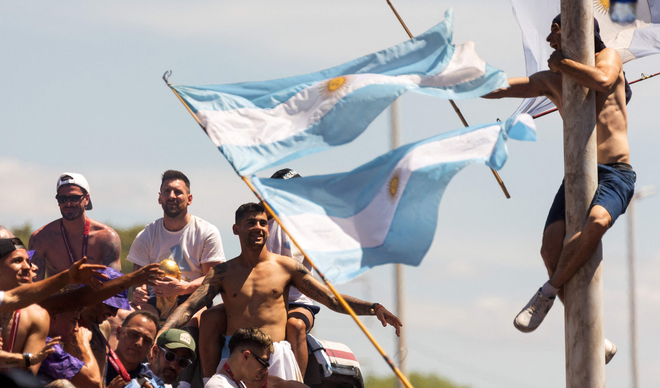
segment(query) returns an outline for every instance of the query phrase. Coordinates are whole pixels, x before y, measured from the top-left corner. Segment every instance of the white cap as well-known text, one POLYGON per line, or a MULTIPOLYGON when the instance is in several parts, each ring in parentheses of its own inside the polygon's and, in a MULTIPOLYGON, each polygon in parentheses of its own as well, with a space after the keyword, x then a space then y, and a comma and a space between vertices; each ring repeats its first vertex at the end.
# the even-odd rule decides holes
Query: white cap
MULTIPOLYGON (((75 173, 65 172, 58 179, 56 191, 59 191, 59 188, 64 185, 74 185, 78 186, 83 189, 89 194, 90 190, 88 182, 82 174, 75 173)), ((92 210, 91 195, 90 199, 87 205, 86 204, 85 210, 92 210)))

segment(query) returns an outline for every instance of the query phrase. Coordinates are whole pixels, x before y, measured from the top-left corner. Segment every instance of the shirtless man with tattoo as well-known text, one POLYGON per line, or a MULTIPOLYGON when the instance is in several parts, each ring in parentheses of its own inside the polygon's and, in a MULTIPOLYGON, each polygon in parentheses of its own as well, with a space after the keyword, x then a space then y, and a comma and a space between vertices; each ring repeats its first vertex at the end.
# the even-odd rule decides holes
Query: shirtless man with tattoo
POLYGON ((44 226, 33 233, 29 242, 29 249, 35 250, 32 260, 39 268, 37 272, 37 280, 43 279, 46 273, 51 276, 63 271, 70 267, 72 263, 86 256, 89 264, 101 264, 121 271, 121 265, 120 260, 121 246, 119 237, 113 229, 99 222, 86 217, 86 210, 92 210, 89 186, 88 182, 81 174, 71 173, 63 173, 57 181, 57 199, 62 217, 44 226), (85 230, 88 230, 88 238, 85 238, 85 230))
MULTIPOLYGON (((596 249, 606 231, 611 228, 617 217, 624 213, 633 195, 636 175, 629 163, 629 147, 627 137, 627 103, 629 90, 622 68, 622 61, 616 50, 606 47, 600 38, 598 23, 594 18, 595 65, 590 67, 565 57, 562 52, 561 25, 561 14, 551 22, 551 31, 546 39, 554 51, 548 60, 549 70, 536 73, 527 78, 512 78, 508 80, 510 86, 488 94, 485 98, 519 97, 526 98, 545 96, 555 104, 561 114, 563 110, 562 99, 562 78, 567 77, 596 92, 596 116, 598 179, 598 188, 587 214, 588 218, 582 230, 573 236, 564 244, 566 230, 565 221, 564 186, 562 182, 551 208, 544 228, 541 253, 550 278, 539 290, 514 320, 515 327, 522 332, 531 332, 540 325, 553 303, 561 288, 591 256, 596 249)), ((617 348, 606 339, 606 362, 615 354, 617 348)))
MULTIPOLYGON (((241 248, 241 255, 225 263, 218 264, 209 271, 200 287, 190 297, 186 302, 174 311, 161 329, 179 328, 186 324, 195 313, 203 307, 211 304, 214 297, 220 292, 223 299, 227 316, 227 333, 231 335, 240 328, 249 327, 257 327, 269 335, 275 344, 275 351, 271 359, 269 373, 287 380, 300 380, 300 372, 291 348, 285 340, 287 316, 287 298, 290 285, 294 285, 304 294, 321 303, 336 312, 345 313, 338 300, 327 287, 313 277, 303 264, 291 258, 271 253, 266 249, 266 241, 269 235, 268 220, 264 209, 260 204, 250 203, 241 206, 236 212, 233 233, 239 237, 241 248)), ((343 296, 351 307, 358 315, 376 315, 384 327, 388 324, 394 326, 398 336, 401 325, 399 319, 378 303, 370 303, 348 296, 343 296)), ((223 354, 223 359, 228 356, 228 348, 223 354)))

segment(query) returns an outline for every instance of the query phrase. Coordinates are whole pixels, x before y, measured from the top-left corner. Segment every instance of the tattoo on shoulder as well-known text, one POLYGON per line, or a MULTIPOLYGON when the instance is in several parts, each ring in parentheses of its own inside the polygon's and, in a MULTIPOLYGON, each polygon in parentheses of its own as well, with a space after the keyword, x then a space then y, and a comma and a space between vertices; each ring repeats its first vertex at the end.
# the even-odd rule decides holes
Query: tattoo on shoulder
POLYGON ((296 271, 304 275, 310 274, 310 273, 307 269, 302 263, 298 262, 296 262, 296 268, 295 266, 296 271))
POLYGON ((102 264, 107 266, 111 266, 119 260, 121 253, 121 244, 119 238, 111 234, 107 242, 106 251, 103 256, 102 264))

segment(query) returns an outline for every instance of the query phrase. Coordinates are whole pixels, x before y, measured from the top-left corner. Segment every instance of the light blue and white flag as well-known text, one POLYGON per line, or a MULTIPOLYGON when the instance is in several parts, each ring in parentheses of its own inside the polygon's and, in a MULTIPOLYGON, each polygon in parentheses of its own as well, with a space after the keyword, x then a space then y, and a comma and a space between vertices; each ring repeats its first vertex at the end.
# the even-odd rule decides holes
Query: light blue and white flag
MULTIPOLYGON (((627 25, 620 25, 611 21, 609 14, 609 0, 594 0, 594 16, 599 25, 601 38, 607 47, 616 49, 624 62, 654 54, 660 53, 660 0, 637 0, 637 20, 627 25)), ((547 60, 554 51, 545 40, 550 32, 552 19, 561 12, 561 0, 511 0, 513 11, 521 29, 526 66, 526 72, 528 76, 540 71, 548 70, 547 60)), ((514 114, 521 113, 538 114, 554 108, 554 104, 545 97, 524 99, 519 108, 514 114)))
POLYGON ((439 204, 445 189, 455 174, 470 163, 483 163, 498 171, 507 159, 506 139, 510 138, 521 140, 536 140, 534 123, 530 115, 520 115, 503 122, 460 129, 398 148, 350 172, 285 180, 253 178, 254 186, 278 215, 282 223, 329 280, 339 283, 349 281, 374 266, 390 263, 419 265, 432 243, 436 228, 439 204))
POLYGON ((400 95, 410 90, 450 99, 475 98, 507 85, 504 73, 490 66, 476 55, 473 42, 457 45, 452 44, 453 26, 453 11, 447 10, 444 21, 418 37, 387 49, 320 72, 277 80, 221 85, 195 86, 173 86, 199 120, 210 138, 232 165, 239 175, 246 175, 305 155, 350 142, 362 133, 373 120, 400 95))

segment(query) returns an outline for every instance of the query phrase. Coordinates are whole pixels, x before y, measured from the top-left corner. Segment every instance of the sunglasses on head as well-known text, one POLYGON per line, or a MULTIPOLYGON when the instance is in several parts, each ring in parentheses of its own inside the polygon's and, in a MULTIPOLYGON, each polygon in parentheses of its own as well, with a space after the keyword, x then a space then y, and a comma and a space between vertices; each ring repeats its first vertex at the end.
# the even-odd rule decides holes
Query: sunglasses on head
POLYGON ((75 203, 79 203, 85 195, 71 195, 67 196, 63 195, 56 195, 55 199, 56 198, 59 204, 65 204, 68 202, 75 203))
POLYGON ((158 346, 163 352, 164 350, 164 359, 169 362, 174 362, 172 361, 178 360, 178 364, 181 368, 185 368, 193 362, 190 359, 186 358, 179 357, 176 353, 164 348, 160 346, 158 346))
POLYGON ((264 360, 259 357, 253 353, 248 350, 249 353, 259 362, 262 367, 267 369, 271 366, 270 365, 269 361, 264 360))

